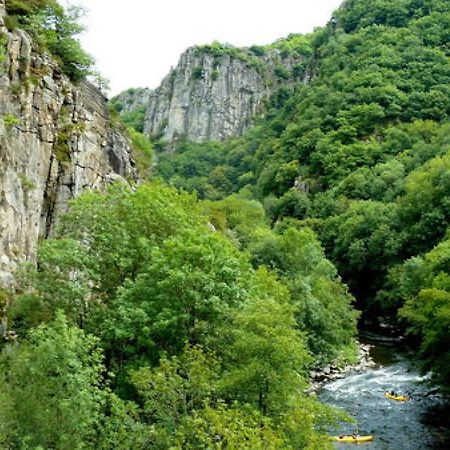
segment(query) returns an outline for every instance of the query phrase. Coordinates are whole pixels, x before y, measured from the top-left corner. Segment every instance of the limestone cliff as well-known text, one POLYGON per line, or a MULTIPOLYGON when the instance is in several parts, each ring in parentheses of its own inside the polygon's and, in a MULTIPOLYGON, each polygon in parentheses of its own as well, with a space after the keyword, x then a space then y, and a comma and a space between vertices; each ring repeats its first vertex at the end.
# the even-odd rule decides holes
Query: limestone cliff
POLYGON ((311 74, 305 57, 300 55, 287 55, 276 48, 264 49, 260 47, 240 49, 229 46, 219 46, 192 47, 183 54, 177 66, 173 68, 155 91, 137 91, 130 96, 129 92, 123 94, 119 97, 126 111, 138 104, 143 92, 148 99, 144 125, 144 132, 150 135, 156 135, 171 143, 179 138, 186 138, 193 141, 200 142, 212 140, 221 141, 242 135, 245 130, 249 128, 256 116, 264 111, 264 104, 268 97, 283 85, 308 80, 311 74))
POLYGON ((0 37, 5 57, 1 64, 0 85, 0 288, 9 286, 13 281, 12 273, 19 262, 34 260, 39 237, 47 237, 52 231, 61 213, 66 210, 68 201, 86 189, 103 187, 113 179, 136 177, 129 140, 110 125, 106 100, 97 89, 85 82, 75 85, 62 74, 57 64, 47 55, 38 52, 27 34, 19 30, 10 33, 4 26, 4 0, 0 0, 0 37))

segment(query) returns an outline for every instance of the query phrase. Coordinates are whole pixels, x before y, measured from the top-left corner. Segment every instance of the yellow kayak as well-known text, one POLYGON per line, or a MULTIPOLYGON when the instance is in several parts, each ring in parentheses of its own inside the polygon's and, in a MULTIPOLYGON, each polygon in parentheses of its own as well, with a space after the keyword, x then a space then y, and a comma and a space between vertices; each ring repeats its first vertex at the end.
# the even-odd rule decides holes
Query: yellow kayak
POLYGON ((401 402, 406 402, 410 400, 411 399, 407 396, 401 395, 393 395, 387 392, 383 395, 387 398, 391 400, 393 400, 401 402))
POLYGON ((341 436, 343 437, 337 436, 331 436, 330 439, 335 442, 352 443, 359 443, 370 442, 374 439, 372 435, 367 435, 369 436, 341 436))

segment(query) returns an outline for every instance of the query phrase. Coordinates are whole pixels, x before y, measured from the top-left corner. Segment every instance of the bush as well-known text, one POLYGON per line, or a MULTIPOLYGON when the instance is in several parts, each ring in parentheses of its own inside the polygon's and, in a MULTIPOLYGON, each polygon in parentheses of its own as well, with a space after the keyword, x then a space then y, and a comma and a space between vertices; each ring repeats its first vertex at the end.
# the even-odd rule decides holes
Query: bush
POLYGON ((194 68, 192 72, 192 78, 195 80, 199 80, 204 78, 204 72, 202 67, 200 66, 198 66, 194 68))
POLYGON ((7 130, 11 130, 12 128, 21 124, 21 120, 15 114, 7 113, 3 115, 3 122, 7 130))
POLYGON ((6 0, 6 10, 8 14, 6 22, 9 28, 13 29, 18 27, 22 28, 30 34, 38 45, 52 54, 60 64, 63 72, 72 80, 77 81, 90 74, 93 61, 92 57, 83 50, 80 43, 76 38, 84 29, 79 22, 84 10, 78 7, 70 7, 66 10, 54 0, 31 0, 26 2, 22 0, 6 0))
POLYGON ((277 65, 275 68, 274 72, 276 76, 278 79, 287 80, 289 79, 290 75, 289 71, 284 67, 280 65, 277 65))
POLYGON ((285 193, 279 200, 277 217, 279 218, 287 216, 293 217, 299 219, 306 219, 310 206, 310 201, 305 193, 300 192, 293 188, 285 193))
POLYGON ((144 135, 133 128, 127 128, 128 134, 132 142, 134 151, 133 155, 135 159, 137 167, 142 174, 148 174, 149 171, 152 165, 153 157, 153 148, 152 144, 148 138, 144 135))
POLYGON ((266 51, 264 47, 260 46, 252 45, 249 50, 255 55, 261 57, 265 55, 266 53, 266 51))

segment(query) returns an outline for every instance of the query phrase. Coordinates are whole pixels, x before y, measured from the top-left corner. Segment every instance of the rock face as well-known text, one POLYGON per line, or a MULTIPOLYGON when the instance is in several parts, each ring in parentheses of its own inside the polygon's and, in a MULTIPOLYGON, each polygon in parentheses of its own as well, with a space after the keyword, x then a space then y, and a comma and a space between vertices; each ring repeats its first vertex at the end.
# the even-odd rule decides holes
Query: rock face
MULTIPOLYGON (((187 50, 182 56, 177 66, 172 69, 155 91, 144 91, 144 96, 149 96, 143 132, 150 135, 158 135, 163 141, 172 142, 183 137, 195 142, 214 141, 221 141, 242 135, 244 131, 250 127, 255 117, 263 111, 264 103, 280 86, 294 82, 307 81, 310 76, 307 70, 295 71, 305 63, 305 57, 283 56, 282 52, 275 48, 256 54, 249 49, 239 49, 225 46, 220 49, 212 47, 194 47, 187 50)), ((126 92, 119 97, 124 104, 132 105, 139 101, 135 97, 142 97, 142 92, 137 92, 133 99, 126 92)))
POLYGON ((135 111, 141 108, 147 109, 152 94, 152 90, 145 88, 131 88, 123 92, 116 97, 115 98, 116 102, 118 99, 120 107, 118 109, 120 113, 126 113, 135 111))
POLYGON ((86 189, 102 188, 112 180, 136 177, 129 140, 110 125, 105 98, 95 87, 83 82, 76 86, 62 74, 57 65, 51 58, 36 51, 28 35, 21 31, 8 32, 4 26, 4 0, 0 0, 0 34, 5 54, 0 76, 0 289, 13 285, 12 273, 19 262, 34 260, 38 239, 51 234, 60 214, 66 210, 68 201, 86 189))

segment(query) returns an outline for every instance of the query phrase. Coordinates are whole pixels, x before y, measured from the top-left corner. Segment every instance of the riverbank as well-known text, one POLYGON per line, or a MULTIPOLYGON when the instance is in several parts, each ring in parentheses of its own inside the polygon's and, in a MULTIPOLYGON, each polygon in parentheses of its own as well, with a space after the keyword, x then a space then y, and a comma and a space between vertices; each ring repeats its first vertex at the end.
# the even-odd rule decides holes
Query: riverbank
POLYGON ((311 382, 310 386, 306 392, 310 395, 315 394, 324 385, 328 383, 345 377, 350 372, 362 372, 368 369, 377 366, 370 354, 370 350, 374 347, 370 344, 364 344, 360 342, 358 344, 358 361, 356 364, 343 366, 339 366, 335 364, 328 364, 321 368, 310 372, 310 376, 311 382))

